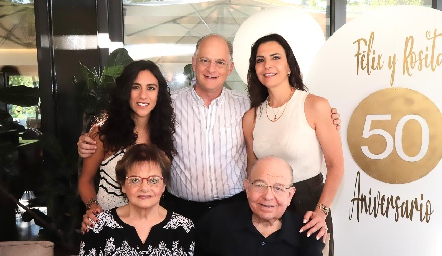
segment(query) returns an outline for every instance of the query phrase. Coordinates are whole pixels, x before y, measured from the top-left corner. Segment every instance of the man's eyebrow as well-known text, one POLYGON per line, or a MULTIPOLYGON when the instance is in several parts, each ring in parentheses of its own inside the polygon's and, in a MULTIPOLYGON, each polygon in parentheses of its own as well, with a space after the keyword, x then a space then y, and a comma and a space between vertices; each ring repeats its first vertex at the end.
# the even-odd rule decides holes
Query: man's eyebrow
MULTIPOLYGON (((222 58, 214 58, 215 61, 226 61, 226 59, 222 58)), ((207 59, 208 59, 208 58, 207 57, 207 59)))
MULTIPOLYGON (((214 58, 215 61, 220 61, 218 60, 226 61, 226 59, 222 58, 214 58)), ((213 60, 207 57, 200 57, 198 59, 200 60, 202 59, 213 60)))

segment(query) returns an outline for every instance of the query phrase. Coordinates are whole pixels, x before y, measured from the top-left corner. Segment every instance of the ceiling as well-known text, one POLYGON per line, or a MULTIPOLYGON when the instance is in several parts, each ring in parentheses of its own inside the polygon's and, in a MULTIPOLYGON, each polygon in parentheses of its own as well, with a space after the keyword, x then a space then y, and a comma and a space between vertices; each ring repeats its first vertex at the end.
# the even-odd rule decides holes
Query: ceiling
POLYGON ((17 66, 23 75, 37 75, 37 60, 36 43, 35 20, 34 9, 33 4, 19 4, 0 0, 0 68, 5 65, 10 65, 17 66))
MULTIPOLYGON (((125 48, 133 48, 133 59, 151 59, 162 66, 169 81, 173 84, 173 77, 177 72, 182 73, 183 66, 189 63, 197 41, 201 36, 211 33, 220 33, 231 41, 242 23, 251 15, 269 7, 278 6, 291 6, 305 9, 306 5, 298 4, 299 0, 285 0, 288 1, 270 0, 257 1, 251 0, 219 0, 215 1, 187 0, 179 1, 153 1, 145 3, 130 1, 124 1, 124 40, 125 48), (154 54, 146 53, 150 49, 154 54)), ((0 0, 0 66, 7 65, 17 65, 23 73, 37 73, 37 62, 35 20, 33 4, 21 4, 0 0)), ((228 78, 233 81, 241 81, 235 73, 228 78)), ((325 25, 325 11, 322 11, 319 19, 325 25)))
MULTIPOLYGON (((212 33, 221 34, 229 40, 233 41, 236 33, 243 22, 252 15, 267 8, 281 6, 287 6, 305 9, 306 5, 295 4, 276 0, 267 0, 261 1, 247 0, 188 1, 155 1, 144 3, 127 3, 123 5, 124 15, 124 45, 133 59, 149 59, 160 65, 172 89, 181 88, 179 78, 183 73, 184 66, 189 65, 198 39, 205 35, 212 33)), ((244 90, 244 84, 235 71, 227 78, 227 83, 234 89, 244 90)), ((326 20, 325 9, 318 17, 325 29, 326 20)), ((293 2, 295 0, 286 0, 293 2)))

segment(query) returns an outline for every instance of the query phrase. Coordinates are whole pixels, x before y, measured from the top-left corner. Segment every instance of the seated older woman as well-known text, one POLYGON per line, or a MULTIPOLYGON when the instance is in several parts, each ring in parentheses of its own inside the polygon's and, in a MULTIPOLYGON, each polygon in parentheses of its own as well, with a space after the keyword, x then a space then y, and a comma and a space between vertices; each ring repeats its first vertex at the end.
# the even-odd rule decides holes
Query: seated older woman
POLYGON ((84 235, 80 247, 80 255, 193 255, 195 246, 194 237, 194 225, 192 221, 178 214, 168 211, 159 205, 160 198, 170 178, 170 169, 171 163, 168 157, 154 145, 138 144, 130 148, 116 166, 116 174, 117 180, 128 199, 128 205, 101 212, 97 216, 98 220, 93 227, 84 235))

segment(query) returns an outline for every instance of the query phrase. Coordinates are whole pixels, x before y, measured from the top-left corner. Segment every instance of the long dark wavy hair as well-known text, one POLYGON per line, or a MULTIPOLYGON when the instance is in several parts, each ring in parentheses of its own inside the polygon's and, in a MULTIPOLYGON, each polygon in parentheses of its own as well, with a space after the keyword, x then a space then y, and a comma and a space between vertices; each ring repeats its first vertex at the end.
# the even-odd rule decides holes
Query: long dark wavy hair
POLYGON ((169 89, 167 83, 158 66, 150 60, 140 60, 131 63, 125 67, 122 73, 116 80, 116 84, 111 93, 109 107, 107 111, 107 118, 104 123, 99 129, 99 138, 104 142, 104 148, 106 152, 114 152, 132 145, 136 143, 137 136, 134 132, 135 124, 132 118, 133 111, 130 107, 129 102, 133 83, 141 71, 149 70, 159 82, 159 91, 156 105, 151 112, 148 122, 150 141, 163 151, 171 159, 176 152, 172 137, 175 131, 175 116, 173 111, 169 89))
POLYGON ((255 64, 256 66, 256 57, 258 48, 261 44, 269 42, 275 42, 282 46, 284 50, 287 57, 287 61, 291 72, 289 78, 289 84, 296 89, 306 91, 307 89, 303 82, 302 77, 298 63, 290 46, 286 40, 282 36, 278 34, 270 34, 260 38, 252 45, 251 50, 251 54, 249 60, 249 67, 247 76, 248 88, 248 93, 252 109, 253 107, 257 108, 263 102, 266 100, 269 94, 267 88, 260 82, 256 73, 255 64))

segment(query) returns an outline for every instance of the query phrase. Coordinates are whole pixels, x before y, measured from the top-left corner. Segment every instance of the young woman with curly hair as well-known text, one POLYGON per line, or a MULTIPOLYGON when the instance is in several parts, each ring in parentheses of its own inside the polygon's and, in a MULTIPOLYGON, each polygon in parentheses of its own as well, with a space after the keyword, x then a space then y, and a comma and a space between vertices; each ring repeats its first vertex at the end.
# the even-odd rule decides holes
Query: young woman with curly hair
POLYGON ((170 96, 166 81, 157 65, 150 61, 141 60, 133 62, 125 67, 122 73, 116 80, 116 84, 111 93, 111 98, 105 121, 94 126, 88 136, 96 141, 96 151, 91 157, 84 159, 78 187, 81 198, 86 205, 87 211, 83 219, 83 231, 87 230, 85 226, 92 223, 88 219, 96 220, 95 215, 102 211, 127 204, 127 200, 123 195, 115 175, 115 167, 117 163, 124 155, 127 148, 136 144, 154 144, 171 159, 175 152, 172 136, 175 131, 175 119, 170 96), (98 169, 100 177, 98 192, 94 189, 94 181, 98 169))

